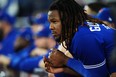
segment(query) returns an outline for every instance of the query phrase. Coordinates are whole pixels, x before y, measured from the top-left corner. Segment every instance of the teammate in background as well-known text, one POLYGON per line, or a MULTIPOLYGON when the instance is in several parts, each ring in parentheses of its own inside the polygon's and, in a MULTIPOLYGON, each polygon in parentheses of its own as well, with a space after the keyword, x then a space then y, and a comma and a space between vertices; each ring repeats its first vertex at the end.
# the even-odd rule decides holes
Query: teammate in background
POLYGON ((100 9, 107 7, 108 7, 106 4, 98 2, 94 2, 96 3, 91 3, 84 6, 84 9, 87 14, 93 17, 97 17, 96 16, 100 9))
POLYGON ((34 47, 33 46, 33 42, 32 33, 30 28, 25 28, 21 29, 19 34, 16 40, 15 41, 13 49, 14 47, 14 53, 10 54, 6 56, 1 54, 0 57, 0 64, 1 64, 6 67, 4 69, 8 71, 6 73, 9 75, 6 77, 18 77, 19 75, 20 74, 16 71, 20 69, 19 66, 20 62, 29 56, 30 52, 34 47))
MULTIPOLYGON (((40 59, 39 60, 41 59, 42 61, 43 56, 41 56, 47 54, 47 49, 49 49, 45 47, 53 48, 52 47, 57 43, 51 38, 49 38, 50 32, 51 32, 48 28, 48 26, 46 29, 46 26, 47 24, 44 25, 45 20, 46 21, 43 17, 43 19, 38 18, 37 20, 36 18, 34 22, 33 20, 33 24, 37 24, 36 29, 37 27, 40 28, 40 27, 37 26, 43 26, 42 27, 43 29, 42 30, 38 30, 38 33, 36 33, 36 30, 34 34, 33 29, 34 28, 27 28, 21 29, 21 33, 20 33, 18 38, 17 38, 15 43, 14 44, 15 54, 12 54, 7 57, 8 56, 5 56, 1 55, 0 58, 0 63, 2 63, 4 65, 9 66, 14 69, 17 70, 25 71, 28 72, 32 72, 33 69, 34 71, 34 68, 39 67, 38 66, 39 61, 36 61, 37 65, 36 67, 34 65, 34 63, 32 67, 30 65, 29 68, 26 64, 27 68, 26 68, 24 64, 25 64, 25 60, 27 63, 29 59, 30 62, 30 58, 32 62, 33 61, 40 59), (33 45, 33 35, 35 34, 37 39, 35 39, 35 45, 33 45), (41 25, 40 24, 41 22, 41 25), (43 49, 44 48, 46 49, 43 49), (38 57, 39 56, 41 57, 38 57), (31 67, 31 70, 30 69, 31 67)), ((43 64, 42 68, 44 66, 43 64)))
MULTIPOLYGON (((20 56, 16 58, 14 58, 14 60, 13 60, 13 58, 12 59, 14 62, 15 62, 16 59, 17 60, 17 58, 19 59, 19 61, 17 61, 17 63, 12 63, 14 65, 11 67, 15 68, 20 61, 21 60, 22 60, 22 56, 21 58, 22 55, 24 58, 23 54, 25 54, 25 58, 26 57, 30 55, 31 49, 32 48, 33 48, 33 40, 33 34, 35 34, 40 31, 45 27, 43 26, 45 26, 49 25, 45 23, 47 23, 47 14, 42 13, 44 14, 40 13, 42 14, 37 14, 36 16, 31 18, 32 27, 30 28, 25 28, 21 29, 20 34, 19 36, 13 44, 13 49, 15 49, 11 52, 14 52, 14 50, 16 54, 15 55, 18 54, 16 55, 20 55, 20 56), (32 46, 31 48, 30 46, 31 46, 32 46), (21 52, 22 51, 24 52, 21 52), (20 57, 20 59, 19 58, 20 57)), ((6 64, 4 65, 9 65, 10 60, 6 60, 5 62, 4 58, 1 63, 6 64)), ((2 56, 1 56, 2 58, 4 57, 2 56)), ((14 54, 12 55, 14 56, 14 54)), ((18 67, 17 68, 18 70, 18 67)))
POLYGON ((25 27, 21 29, 20 28, 20 32, 19 35, 16 40, 14 44, 15 53, 17 53, 21 50, 28 47, 28 46, 32 45, 34 41, 33 37, 33 33, 31 28, 29 27, 25 27))
POLYGON ((18 67, 17 67, 20 62, 25 58, 29 56, 32 49, 34 48, 33 43, 32 33, 30 29, 31 28, 24 28, 26 29, 22 29, 20 33, 19 34, 19 35, 16 40, 14 44, 14 48, 15 52, 14 50, 15 53, 10 54, 6 56, 2 55, 0 55, 0 64, 2 64, 6 66, 9 66, 14 69, 18 69, 18 67))
POLYGON ((115 28, 115 25, 114 22, 115 24, 114 19, 111 12, 112 12, 110 8, 102 8, 97 15, 97 18, 101 20, 110 27, 115 28))
POLYGON ((14 53, 14 49, 13 46, 16 39, 18 33, 14 28, 15 18, 11 16, 6 13, 2 13, 1 11, 0 16, 0 54, 4 55, 8 55, 9 54, 14 53))
POLYGON ((35 35, 35 42, 34 40, 36 48, 33 49, 30 54, 31 57, 26 59, 21 62, 20 67, 22 71, 29 72, 33 72, 35 68, 46 68, 44 67, 43 56, 48 55, 49 50, 47 49, 53 48, 56 44, 55 40, 52 38, 50 38, 51 30, 50 32, 49 28, 45 28, 36 34, 35 35))
POLYGON ((31 25, 31 26, 33 33, 36 33, 40 31, 45 27, 43 26, 49 26, 49 24, 47 18, 47 14, 45 13, 37 13, 35 14, 29 18, 29 22, 31 25))
POLYGON ((70 52, 74 58, 70 58, 65 55, 61 52, 59 50, 55 49, 51 50, 53 51, 49 56, 48 58, 44 58, 45 66, 46 66, 46 70, 51 73, 54 73, 56 77, 70 77, 68 76, 64 76, 63 72, 66 74, 72 74, 80 77, 81 75, 85 77, 107 77, 109 76, 114 77, 116 76, 111 76, 116 73, 116 66, 112 66, 112 62, 109 60, 111 52, 114 46, 114 39, 113 41, 114 35, 114 30, 111 28, 104 25, 102 21, 89 17, 84 11, 80 5, 73 0, 56 0, 50 7, 50 8, 48 12, 48 19, 50 23, 50 28, 52 32, 53 35, 58 43, 63 43, 65 40, 65 48, 70 51, 70 52), (61 74, 60 76, 56 76, 56 74, 61 74))
POLYGON ((33 56, 45 55, 46 54, 46 50, 47 50, 55 46, 56 44, 55 40, 50 36, 51 34, 51 32, 48 27, 46 28, 45 28, 41 31, 36 34, 35 35, 35 39, 34 43, 36 47, 36 49, 30 54, 33 56), (51 43, 50 44, 50 42, 51 42, 51 43))

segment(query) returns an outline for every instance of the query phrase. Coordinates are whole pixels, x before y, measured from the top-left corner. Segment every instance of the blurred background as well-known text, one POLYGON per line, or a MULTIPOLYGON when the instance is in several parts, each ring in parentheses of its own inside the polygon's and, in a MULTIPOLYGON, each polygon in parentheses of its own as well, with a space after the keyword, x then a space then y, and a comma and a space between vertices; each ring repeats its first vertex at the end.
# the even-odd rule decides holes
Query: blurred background
MULTIPOLYGON (((53 1, 54 0, 0 0, 0 77, 47 77, 47 73, 41 68, 44 68, 42 59, 44 58, 42 57, 48 55, 49 51, 48 49, 52 48, 57 44, 51 35, 49 28, 49 23, 47 20, 47 12, 50 5, 53 1)), ((104 23, 108 24, 110 27, 115 28, 116 20, 115 22, 116 13, 116 9, 115 11, 116 5, 116 0, 74 0, 76 1, 86 10, 85 12, 91 16, 99 19, 104 21, 104 23), (105 9, 105 14, 103 12, 105 9), (105 18, 103 15, 106 15, 105 18)), ((112 57, 112 59, 115 63, 116 57, 116 50, 115 48, 112 57)))
MULTIPOLYGON (((36 12, 47 12, 48 9, 50 4, 51 4, 53 0, 45 0, 47 1, 41 0, 33 0, 35 1, 31 0, 0 0, 0 9, 4 9, 5 10, 10 14, 14 16, 16 16, 17 20, 16 22, 16 26, 19 27, 23 25, 24 26, 29 25, 27 21, 27 17, 31 15, 36 12)), ((77 1, 80 5, 85 6, 83 5, 96 2, 100 2, 109 5, 107 6, 112 6, 116 4, 116 0, 74 0, 77 1)))

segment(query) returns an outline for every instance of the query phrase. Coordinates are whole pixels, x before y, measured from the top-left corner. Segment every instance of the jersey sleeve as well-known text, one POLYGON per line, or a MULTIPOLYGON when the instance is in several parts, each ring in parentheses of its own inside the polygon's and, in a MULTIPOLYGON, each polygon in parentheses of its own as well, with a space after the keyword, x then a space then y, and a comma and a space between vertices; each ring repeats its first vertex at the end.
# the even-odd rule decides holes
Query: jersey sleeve
POLYGON ((8 55, 9 59, 10 57, 10 62, 9 66, 14 69, 19 70, 19 65, 24 59, 29 57, 29 52, 26 48, 26 51, 25 49, 21 51, 19 52, 21 53, 17 53, 8 55))
POLYGON ((21 62, 19 67, 21 71, 30 72, 34 72, 32 71, 36 68, 39 68, 39 64, 38 66, 39 62, 43 59, 43 56, 40 56, 36 57, 31 57, 26 59, 21 62))
POLYGON ((9 67, 10 67, 16 70, 19 70, 19 67, 18 66, 20 62, 22 59, 21 57, 16 55, 17 54, 13 54, 8 56, 10 59, 9 67))
POLYGON ((95 36, 91 34, 87 34, 89 35, 81 36, 77 39, 75 37, 75 41, 73 45, 75 46, 73 47, 77 49, 74 51, 72 51, 76 53, 77 52, 79 53, 75 55, 78 55, 78 59, 74 58, 76 59, 69 59, 67 63, 67 66, 71 68, 77 72, 83 75, 85 76, 83 77, 107 77, 108 73, 108 71, 106 65, 106 60, 103 53, 104 51, 102 45, 104 41, 103 42, 102 38, 99 38, 99 39, 95 36), (83 65, 79 64, 79 61, 77 60, 80 60, 82 64, 83 65))

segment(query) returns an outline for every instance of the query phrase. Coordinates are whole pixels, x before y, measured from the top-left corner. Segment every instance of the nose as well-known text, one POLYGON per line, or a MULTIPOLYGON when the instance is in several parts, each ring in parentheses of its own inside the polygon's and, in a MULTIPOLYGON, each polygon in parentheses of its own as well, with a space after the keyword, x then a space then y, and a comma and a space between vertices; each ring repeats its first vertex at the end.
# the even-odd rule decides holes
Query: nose
POLYGON ((55 28, 53 24, 50 24, 49 30, 50 28, 50 30, 54 30, 55 28))

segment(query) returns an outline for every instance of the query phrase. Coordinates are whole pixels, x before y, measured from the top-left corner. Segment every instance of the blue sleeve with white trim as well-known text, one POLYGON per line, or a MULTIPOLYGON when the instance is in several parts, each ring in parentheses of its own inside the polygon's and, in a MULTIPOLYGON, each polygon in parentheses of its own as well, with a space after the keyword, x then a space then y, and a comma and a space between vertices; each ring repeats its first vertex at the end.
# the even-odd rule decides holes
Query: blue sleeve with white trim
POLYGON ((80 37, 77 35, 76 34, 74 38, 73 38, 71 50, 69 50, 74 52, 71 52, 73 55, 75 59, 69 59, 68 64, 67 62, 67 66, 71 68, 77 72, 81 74, 85 77, 107 77, 109 75, 108 70, 106 64, 106 62, 104 54, 104 50, 102 46, 103 42, 104 43, 103 39, 92 34, 86 34, 88 35, 80 36, 80 37), (80 67, 78 60, 78 59, 82 62, 83 68, 81 66, 81 69, 79 69, 80 67))

